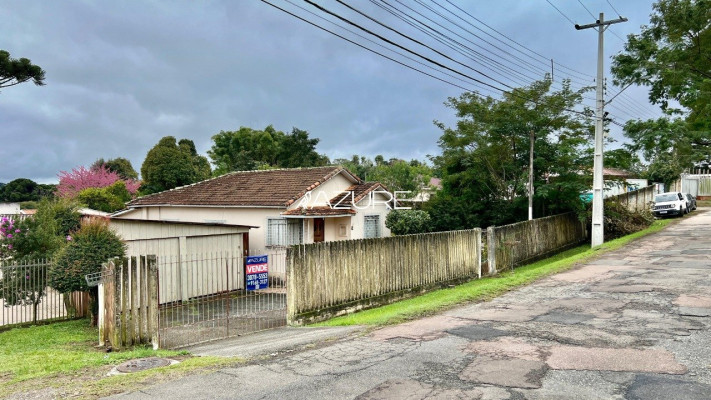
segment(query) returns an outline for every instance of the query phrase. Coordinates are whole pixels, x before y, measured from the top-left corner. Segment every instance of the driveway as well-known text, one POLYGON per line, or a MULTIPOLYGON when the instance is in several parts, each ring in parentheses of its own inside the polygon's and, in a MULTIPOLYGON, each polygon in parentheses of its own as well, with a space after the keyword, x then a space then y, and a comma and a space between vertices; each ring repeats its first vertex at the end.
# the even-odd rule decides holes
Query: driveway
POLYGON ((115 398, 228 399, 613 399, 711 399, 711 211, 700 210, 661 232, 644 238, 570 271, 556 275, 487 302, 468 305, 435 316, 377 330, 366 335, 339 340, 326 345, 204 375, 196 375, 115 398))

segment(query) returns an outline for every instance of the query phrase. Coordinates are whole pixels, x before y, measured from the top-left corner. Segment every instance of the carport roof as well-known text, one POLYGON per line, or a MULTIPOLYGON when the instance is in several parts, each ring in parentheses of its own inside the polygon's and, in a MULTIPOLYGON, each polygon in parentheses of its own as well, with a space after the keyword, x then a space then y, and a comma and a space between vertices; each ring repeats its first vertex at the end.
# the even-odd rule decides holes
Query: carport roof
POLYGON ((258 226, 247 225, 237 224, 233 224, 217 222, 200 222, 182 221, 160 220, 150 220, 130 218, 111 218, 111 223, 118 222, 116 223, 125 222, 133 222, 151 224, 149 223, 162 224, 187 225, 207 226, 228 227, 238 228, 255 229, 260 227, 258 226))

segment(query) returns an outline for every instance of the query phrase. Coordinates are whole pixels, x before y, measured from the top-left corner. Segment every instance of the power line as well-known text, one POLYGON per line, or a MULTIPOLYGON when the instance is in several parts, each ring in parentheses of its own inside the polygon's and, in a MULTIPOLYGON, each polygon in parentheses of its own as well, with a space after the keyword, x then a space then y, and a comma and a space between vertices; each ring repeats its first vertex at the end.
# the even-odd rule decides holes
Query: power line
POLYGON ((575 25, 576 23, 571 19, 549 0, 547 0, 545 1, 549 4, 556 10, 566 19, 572 24, 575 25))
MULTIPOLYGON (((494 93, 492 89, 480 86, 475 83, 472 83, 461 78, 439 70, 433 67, 395 50, 389 48, 345 27, 338 24, 312 12, 296 4, 289 0, 284 0, 288 3, 311 15, 348 32, 360 38, 384 49, 400 56, 410 61, 454 79, 467 84, 473 85, 482 90, 490 91, 490 93, 494 93)), ((468 89, 464 88, 464 90, 471 91, 468 89)), ((456 87, 462 88, 460 85, 456 87)), ((446 81, 445 81, 447 83, 451 83, 446 81)))
MULTIPOLYGON (((520 47, 538 56, 547 62, 551 60, 542 54, 523 45, 501 32, 490 26, 450 1, 451 0, 444 0, 449 4, 454 7, 459 11, 498 34, 520 47)), ((470 23, 457 14, 438 3, 434 0, 430 0, 441 8, 446 10, 450 13, 463 21, 468 23, 471 26, 480 30, 493 38, 493 36, 470 23)), ((588 74, 571 68, 565 65, 555 61, 553 61, 555 65, 567 70, 592 78, 594 78, 594 76, 588 74)), ((514 47, 509 45, 509 47, 514 48, 514 47)), ((504 42, 499 39, 499 41, 504 42)))
POLYGON ((593 19, 597 20, 597 18, 584 4, 581 0, 577 0, 580 5, 584 8, 593 19))
POLYGON ((612 3, 608 0, 606 0, 607 2, 613 10, 616 14, 617 12, 618 17, 621 17, 622 15, 622 14, 618 12, 612 3))
MULTIPOLYGON (((493 87, 492 85, 440 63, 428 57, 422 55, 390 40, 339 15, 309 0, 303 0, 307 3, 326 13, 335 17, 389 44, 397 47, 422 59, 479 83, 493 87)), ((340 0, 335 0, 343 5, 391 31, 426 48, 427 48, 443 57, 475 72, 493 81, 510 89, 514 89, 513 87, 494 78, 476 69, 470 67, 423 43, 390 27, 345 3, 340 0)))
MULTIPOLYGON (((367 47, 319 25, 281 7, 277 6, 266 0, 261 0, 262 2, 271 6, 283 12, 309 24, 371 52, 420 73, 459 88, 468 92, 475 92, 475 91, 433 75, 411 66, 367 47)), ((436 62, 436 61, 425 58, 427 61, 467 77, 490 88, 494 89, 510 96, 522 99, 533 103, 539 106, 540 102, 517 93, 520 89, 514 88, 510 91, 468 76, 467 75, 436 62)), ((590 115, 589 111, 583 111, 562 107, 560 111, 581 115, 589 119, 590 115)), ((378 35, 380 39, 392 44, 393 42, 378 35)), ((422 56, 409 49, 404 49, 421 57, 422 56)), ((395 43, 396 47, 405 48, 395 43)), ((309 0, 303 0, 308 3, 313 4, 309 0)), ((321 6, 316 8, 322 9, 321 6)))
MULTIPOLYGON (((386 0, 380 0, 390 8, 387 8, 381 4, 374 1, 375 0, 369 0, 373 3, 412 26, 429 36, 451 48, 464 56, 467 56, 451 44, 443 43, 442 40, 436 37, 431 33, 424 30, 419 26, 415 26, 412 21, 414 21, 428 30, 435 33, 444 39, 453 43, 461 47, 478 56, 490 61, 490 64, 499 65, 495 68, 503 68, 507 70, 509 74, 514 74, 519 75, 527 79, 534 81, 539 79, 527 75, 518 70, 514 69, 503 63, 485 55, 465 45, 410 15, 399 9, 391 5, 386 0)), ((462 39, 483 50, 486 51, 487 49, 444 26, 415 10, 409 7, 398 0, 395 0, 399 3, 415 13, 419 15, 450 32, 462 39)), ((520 65, 515 66, 529 71, 538 74, 539 72, 520 65)), ((474 59, 470 57, 469 58, 478 62, 482 62, 474 59)), ((525 82, 524 85, 530 84, 525 82)))
MULTIPOLYGON (((469 92, 476 92, 472 90, 452 82, 447 81, 443 79, 413 67, 393 58, 371 49, 365 46, 336 33, 318 25, 287 10, 273 4, 266 0, 260 0, 263 2, 283 12, 292 16, 317 28, 327 32, 333 35, 371 52, 387 59, 405 67, 448 84, 469 92)), ((495 87, 494 88, 498 90, 502 90, 495 87)))

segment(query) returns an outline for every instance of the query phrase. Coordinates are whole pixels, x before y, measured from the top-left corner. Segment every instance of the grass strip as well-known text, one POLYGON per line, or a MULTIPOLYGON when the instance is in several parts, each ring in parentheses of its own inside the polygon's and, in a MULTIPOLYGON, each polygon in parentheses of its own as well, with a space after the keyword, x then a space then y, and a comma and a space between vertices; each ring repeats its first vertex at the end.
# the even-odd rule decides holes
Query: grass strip
POLYGON ((379 326, 399 323, 438 312, 466 302, 487 300, 498 296, 513 289, 523 286, 547 276, 570 269, 579 263, 584 262, 604 253, 618 249, 632 241, 639 238, 661 230, 674 220, 668 219, 656 221, 649 227, 641 231, 607 242, 600 246, 593 249, 588 245, 584 245, 568 250, 546 259, 517 268, 513 271, 500 272, 497 276, 474 280, 455 287, 433 291, 420 296, 352 314, 334 318, 311 326, 332 326, 365 325, 379 326))
POLYGON ((13 393, 53 388, 71 393, 72 397, 92 398, 97 394, 109 394, 129 388, 133 385, 149 381, 154 384, 158 375, 179 376, 189 371, 212 368, 242 361, 235 358, 203 357, 190 357, 186 351, 154 350, 148 346, 137 346, 123 351, 106 353, 103 348, 97 348, 98 329, 90 327, 87 320, 73 320, 44 325, 16 328, 0 332, 0 398, 4 398, 13 393), (146 357, 169 357, 181 359, 180 364, 133 374, 120 375, 109 377, 105 375, 111 367, 127 360, 146 357))

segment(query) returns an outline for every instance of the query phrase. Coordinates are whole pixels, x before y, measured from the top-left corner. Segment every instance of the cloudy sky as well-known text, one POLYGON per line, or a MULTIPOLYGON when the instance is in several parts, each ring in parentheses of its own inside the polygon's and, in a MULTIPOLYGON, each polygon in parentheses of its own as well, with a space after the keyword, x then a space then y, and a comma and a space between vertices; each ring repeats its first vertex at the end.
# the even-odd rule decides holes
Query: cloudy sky
MULTIPOLYGON (((97 158, 127 157, 138 171, 148 150, 164 135, 193 139, 202 154, 210 148, 212 136, 222 130, 235 130, 242 126, 261 129, 270 124, 285 132, 296 126, 321 139, 318 150, 332 158, 360 155, 426 159, 427 154, 438 154, 437 141, 441 133, 432 120, 454 123, 454 113, 443 104, 447 97, 460 95, 463 90, 418 73, 329 34, 257 0, 223 1, 44 1, 0 0, 0 49, 8 50, 13 58, 25 57, 46 70, 46 86, 38 87, 28 83, 0 90, 0 183, 23 177, 46 183, 57 182, 57 172, 92 163, 97 158)), ((581 25, 594 21, 587 11, 616 19, 612 5, 630 21, 614 26, 606 36, 606 57, 621 51, 625 34, 637 32, 651 12, 652 0, 508 0, 488 1, 434 0, 384 0, 486 56, 480 65, 414 29, 372 2, 361 0, 348 3, 396 30, 413 36, 458 62, 440 56, 386 30, 333 0, 312 0, 326 8, 470 76, 498 87, 526 80, 525 76, 540 76, 533 53, 514 44, 470 17, 475 17, 529 49, 556 61, 555 74, 591 84, 595 70, 597 33, 592 30, 576 31, 566 17, 581 25), (449 17, 456 25, 433 14, 427 7, 449 17), (457 13, 448 15, 442 5, 457 13)), ((301 0, 268 0, 277 5, 401 61, 469 89, 482 88, 460 75, 432 71, 318 18, 345 24, 301 0)), ((622 122, 632 117, 658 116, 656 108, 647 104, 644 88, 631 88, 608 110, 622 122)))

